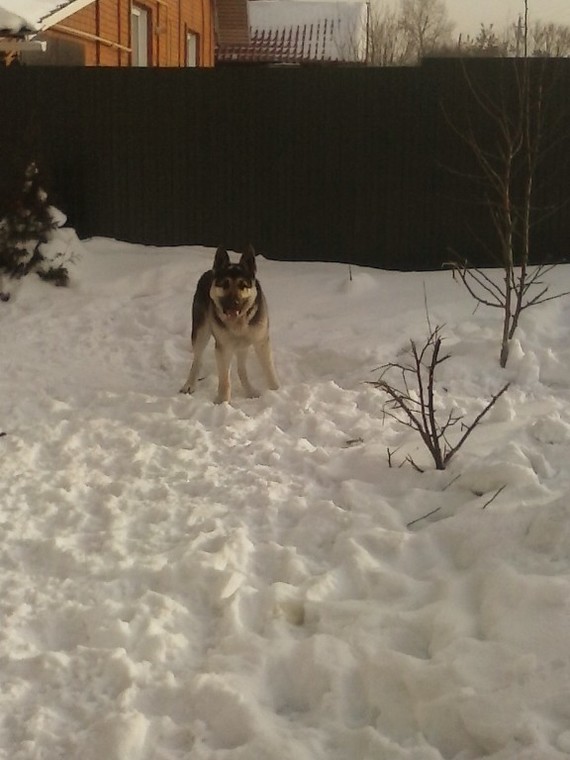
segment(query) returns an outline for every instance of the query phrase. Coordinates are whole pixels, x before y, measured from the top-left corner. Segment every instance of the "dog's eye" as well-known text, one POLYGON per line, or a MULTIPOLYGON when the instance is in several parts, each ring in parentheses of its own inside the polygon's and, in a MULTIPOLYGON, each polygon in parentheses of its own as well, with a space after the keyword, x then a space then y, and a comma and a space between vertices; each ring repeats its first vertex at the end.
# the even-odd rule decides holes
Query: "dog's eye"
POLYGON ((241 280, 238 283, 238 287, 240 290, 244 290, 248 288, 248 284, 245 281, 241 280))
POLYGON ((229 279, 225 278, 220 284, 220 287, 224 290, 225 290, 229 289, 230 285, 230 283, 229 279))

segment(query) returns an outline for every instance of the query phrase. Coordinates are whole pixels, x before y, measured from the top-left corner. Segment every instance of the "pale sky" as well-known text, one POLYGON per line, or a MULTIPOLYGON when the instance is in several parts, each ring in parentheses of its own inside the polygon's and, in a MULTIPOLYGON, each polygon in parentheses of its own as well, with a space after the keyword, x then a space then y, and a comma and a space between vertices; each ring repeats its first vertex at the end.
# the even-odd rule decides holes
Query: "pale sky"
MULTIPOLYGON (((455 22, 454 37, 461 33, 474 35, 478 32, 481 23, 489 24, 493 23, 498 30, 508 23, 516 21, 519 14, 524 12, 524 0, 445 0, 451 19, 455 22)), ((570 26, 570 0, 529 0, 529 18, 531 22, 535 20, 552 21, 570 26)), ((37 23, 40 17, 60 4, 64 4, 66 0, 0 0, 0 7, 24 17, 33 23, 37 23)), ((388 2, 393 6, 399 6, 399 0, 372 0, 373 4, 388 2)))
MULTIPOLYGON (((524 13, 524 0, 445 0, 451 18, 456 24, 454 35, 461 33, 476 34, 480 27, 481 22, 486 24, 493 23, 497 29, 504 27, 507 23, 516 21, 518 15, 524 13)), ((551 21, 562 24, 570 25, 570 0, 529 0, 529 19, 531 23, 536 20, 551 21)))

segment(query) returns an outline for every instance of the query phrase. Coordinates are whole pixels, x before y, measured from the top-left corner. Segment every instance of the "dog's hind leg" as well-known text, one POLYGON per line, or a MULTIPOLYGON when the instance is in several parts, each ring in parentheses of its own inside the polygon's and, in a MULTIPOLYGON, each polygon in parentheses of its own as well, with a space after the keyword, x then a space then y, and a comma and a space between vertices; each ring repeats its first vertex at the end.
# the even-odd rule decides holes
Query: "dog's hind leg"
POLYGON ((277 390, 279 385, 273 360, 271 346, 269 339, 266 339, 259 343, 256 343, 254 347, 257 356, 266 378, 268 386, 271 390, 277 390))
POLYGON ((200 371, 202 357, 211 335, 209 327, 204 323, 193 335, 193 359, 188 377, 186 381, 180 390, 181 393, 188 393, 190 394, 194 392, 200 371))
POLYGON ((250 398, 255 398, 260 394, 254 389, 249 380, 246 363, 249 347, 238 349, 237 356, 237 369, 239 378, 246 394, 250 398))

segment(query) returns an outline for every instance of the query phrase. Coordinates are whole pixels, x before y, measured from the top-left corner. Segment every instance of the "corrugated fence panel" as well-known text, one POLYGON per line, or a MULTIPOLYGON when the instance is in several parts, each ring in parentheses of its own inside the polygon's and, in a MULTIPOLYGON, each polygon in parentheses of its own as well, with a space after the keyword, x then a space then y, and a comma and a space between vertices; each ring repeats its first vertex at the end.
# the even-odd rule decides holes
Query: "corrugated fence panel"
MULTIPOLYGON (((410 269, 438 268, 454 249, 477 263, 492 263, 478 242, 492 240, 488 212, 465 177, 473 170, 473 159, 449 123, 458 123, 470 109, 463 63, 440 60, 415 68, 392 69, 318 68, 123 69, 101 68, 0 68, 0 161, 0 204, 6 201, 18 170, 27 160, 36 159, 47 176, 53 198, 82 236, 100 235, 153 245, 222 244, 238 250, 250 241, 263 254, 274 258, 336 260, 387 268, 410 269)), ((537 174, 537 201, 545 217, 533 232, 533 243, 544 258, 561 260, 569 254, 570 146, 566 127, 537 174)), ((570 60, 541 63, 554 72, 549 97, 555 122, 569 124, 570 60)), ((506 61, 468 62, 491 94, 512 80, 512 63, 506 61)))

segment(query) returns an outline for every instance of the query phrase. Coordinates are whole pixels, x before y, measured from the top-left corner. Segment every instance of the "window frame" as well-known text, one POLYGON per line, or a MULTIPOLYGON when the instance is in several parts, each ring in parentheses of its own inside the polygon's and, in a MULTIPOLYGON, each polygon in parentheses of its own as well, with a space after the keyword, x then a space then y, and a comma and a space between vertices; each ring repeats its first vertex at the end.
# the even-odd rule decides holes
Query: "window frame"
POLYGON ((151 27, 152 15, 152 11, 147 6, 137 3, 132 3, 130 17, 131 51, 131 65, 135 67, 148 67, 152 65, 151 27), (141 52, 143 53, 142 59, 141 52))

